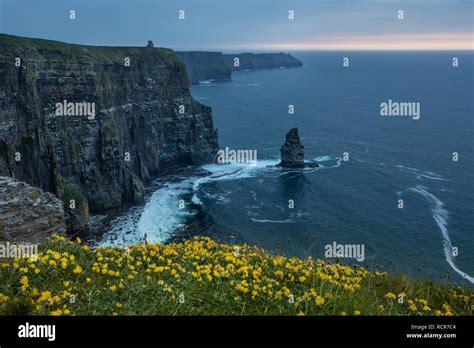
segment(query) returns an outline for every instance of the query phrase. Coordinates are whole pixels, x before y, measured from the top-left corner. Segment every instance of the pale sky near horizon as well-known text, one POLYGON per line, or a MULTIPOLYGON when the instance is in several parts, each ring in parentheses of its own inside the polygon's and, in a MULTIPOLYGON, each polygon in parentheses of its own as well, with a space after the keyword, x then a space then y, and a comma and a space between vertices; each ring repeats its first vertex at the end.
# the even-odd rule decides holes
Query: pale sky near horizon
POLYGON ((156 46, 190 50, 220 50, 224 51, 263 50, 405 50, 420 49, 424 50, 473 49, 474 0, 157 0, 0 0, 0 33, 56 40, 79 44, 121 46, 144 46, 147 40, 153 40, 156 46), (69 10, 76 10, 76 20, 69 19, 69 10), (179 20, 179 10, 185 10, 185 20, 179 20), (404 11, 404 20, 397 19, 399 9, 404 11), (287 13, 294 10, 294 19, 290 20, 287 13))

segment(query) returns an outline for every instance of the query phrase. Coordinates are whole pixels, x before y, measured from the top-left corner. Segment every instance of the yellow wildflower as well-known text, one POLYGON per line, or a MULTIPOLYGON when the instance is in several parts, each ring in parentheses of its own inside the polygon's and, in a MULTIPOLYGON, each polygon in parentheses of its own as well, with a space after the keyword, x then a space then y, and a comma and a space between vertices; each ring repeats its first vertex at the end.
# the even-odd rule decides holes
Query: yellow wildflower
POLYGON ((318 295, 315 300, 316 305, 320 306, 320 305, 324 304, 325 301, 324 298, 318 295))
POLYGON ((23 286, 28 286, 28 277, 26 276, 22 276, 20 282, 23 286))
POLYGON ((49 291, 43 291, 37 301, 37 303, 40 303, 48 301, 50 298, 51 300, 51 292, 49 291))
POLYGON ((73 271, 73 273, 77 274, 82 273, 83 270, 82 269, 80 266, 76 266, 73 271))

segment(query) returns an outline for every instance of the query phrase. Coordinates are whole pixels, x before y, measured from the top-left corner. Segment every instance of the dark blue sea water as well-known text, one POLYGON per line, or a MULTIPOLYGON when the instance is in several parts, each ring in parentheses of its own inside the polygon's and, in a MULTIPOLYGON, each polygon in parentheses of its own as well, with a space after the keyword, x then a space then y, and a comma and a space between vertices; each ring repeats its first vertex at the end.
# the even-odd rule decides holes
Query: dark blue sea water
POLYGON ((171 178, 150 198, 146 205, 118 221, 114 233, 127 233, 123 240, 130 242, 138 241, 146 230, 148 240, 165 241, 172 237, 175 228, 195 218, 198 208, 213 222, 207 231, 189 231, 198 234, 208 233, 219 238, 252 244, 293 255, 324 256, 325 246, 334 242, 365 245, 365 265, 439 279, 449 277, 457 282, 474 283, 474 172, 474 115, 473 100, 474 58, 472 52, 350 52, 301 52, 294 55, 304 62, 304 68, 265 70, 233 74, 233 81, 192 87, 192 95, 202 103, 212 107, 215 125, 219 130, 220 148, 257 150, 257 165, 239 164, 203 166, 210 175, 171 178), (305 159, 320 161, 321 168, 293 172, 267 166, 278 164, 280 147, 288 129, 298 127, 306 152, 305 159), (407 117, 381 117, 380 103, 390 100, 402 102, 421 102, 421 117, 417 120, 407 117), (350 57, 350 67, 342 67, 342 57, 350 57), (452 57, 459 57, 459 68, 452 67, 452 57), (295 115, 288 115, 288 104, 295 105, 295 115), (177 201, 183 198, 187 208, 179 209, 177 201), (404 209, 398 209, 398 199, 403 199, 404 209), (458 248, 460 254, 452 256, 452 247, 458 248), (349 161, 342 161, 344 151, 349 154, 349 161), (453 161, 453 152, 459 153, 459 161, 453 161), (288 207, 288 200, 294 200, 294 209, 288 207))

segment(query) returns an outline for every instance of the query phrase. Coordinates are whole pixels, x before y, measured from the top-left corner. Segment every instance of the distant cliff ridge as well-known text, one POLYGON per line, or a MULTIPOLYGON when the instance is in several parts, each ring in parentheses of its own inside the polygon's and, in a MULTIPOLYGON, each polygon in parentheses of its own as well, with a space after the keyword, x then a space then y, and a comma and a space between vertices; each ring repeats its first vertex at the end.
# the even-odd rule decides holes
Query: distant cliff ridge
POLYGON ((146 47, 102 47, 68 44, 54 41, 23 38, 0 34, 0 175, 11 176, 64 198, 67 204, 70 197, 94 211, 116 207, 125 202, 136 202, 143 199, 145 183, 169 168, 211 162, 218 149, 217 132, 214 127, 210 108, 195 101, 190 94, 185 67, 169 49, 146 47), (94 115, 73 115, 58 112, 57 104, 93 105, 94 115))
POLYGON ((175 51, 175 54, 181 62, 185 64, 188 74, 189 80, 191 84, 197 84, 201 81, 214 80, 222 81, 231 79, 231 69, 226 62, 224 55, 220 52, 202 52, 198 51, 182 52, 175 51))
POLYGON ((289 53, 269 53, 255 54, 251 53, 231 54, 223 54, 220 52, 183 51, 181 52, 175 52, 177 56, 186 66, 189 78, 191 84, 197 84, 201 81, 206 81, 211 80, 220 81, 231 80, 231 72, 260 69, 289 68, 303 66, 303 63, 289 53))
POLYGON ((233 54, 224 54, 224 58, 226 62, 232 69, 232 71, 252 70, 259 69, 291 68, 304 66, 302 62, 288 53, 281 53, 269 53, 255 54, 251 53, 233 54), (235 65, 236 59, 238 57, 238 66, 235 65))

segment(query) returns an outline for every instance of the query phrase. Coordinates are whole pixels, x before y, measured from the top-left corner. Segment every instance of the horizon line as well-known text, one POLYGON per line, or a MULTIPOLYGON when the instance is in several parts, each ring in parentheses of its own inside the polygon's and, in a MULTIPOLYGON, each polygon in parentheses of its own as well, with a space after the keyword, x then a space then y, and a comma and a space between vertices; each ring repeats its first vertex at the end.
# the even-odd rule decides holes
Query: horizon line
MULTIPOLYGON (((321 41, 273 44, 263 43, 241 44, 179 45, 168 43, 159 43, 155 48, 165 48, 177 51, 183 50, 194 51, 218 51, 222 52, 229 51, 281 51, 296 52, 309 51, 321 52, 336 51, 341 52, 345 51, 358 52, 427 52, 474 51, 473 38, 470 34, 466 35, 459 40, 459 35, 448 35, 440 35, 435 39, 429 34, 430 40, 424 34, 422 40, 409 35, 402 38, 398 36, 396 42, 386 41, 380 41, 381 37, 370 37, 370 40, 366 37, 355 37, 352 43, 346 41, 342 42, 341 38, 326 39, 321 41), (435 41, 428 45, 427 41, 435 41), (458 40, 454 41, 456 37, 458 40)), ((55 41, 67 44, 76 45, 107 47, 145 47, 147 40, 140 44, 132 43, 112 44, 94 43, 75 43, 48 38, 23 36, 1 32, 0 34, 22 38, 26 39, 55 41)), ((393 40, 396 37, 389 37, 393 40)))

